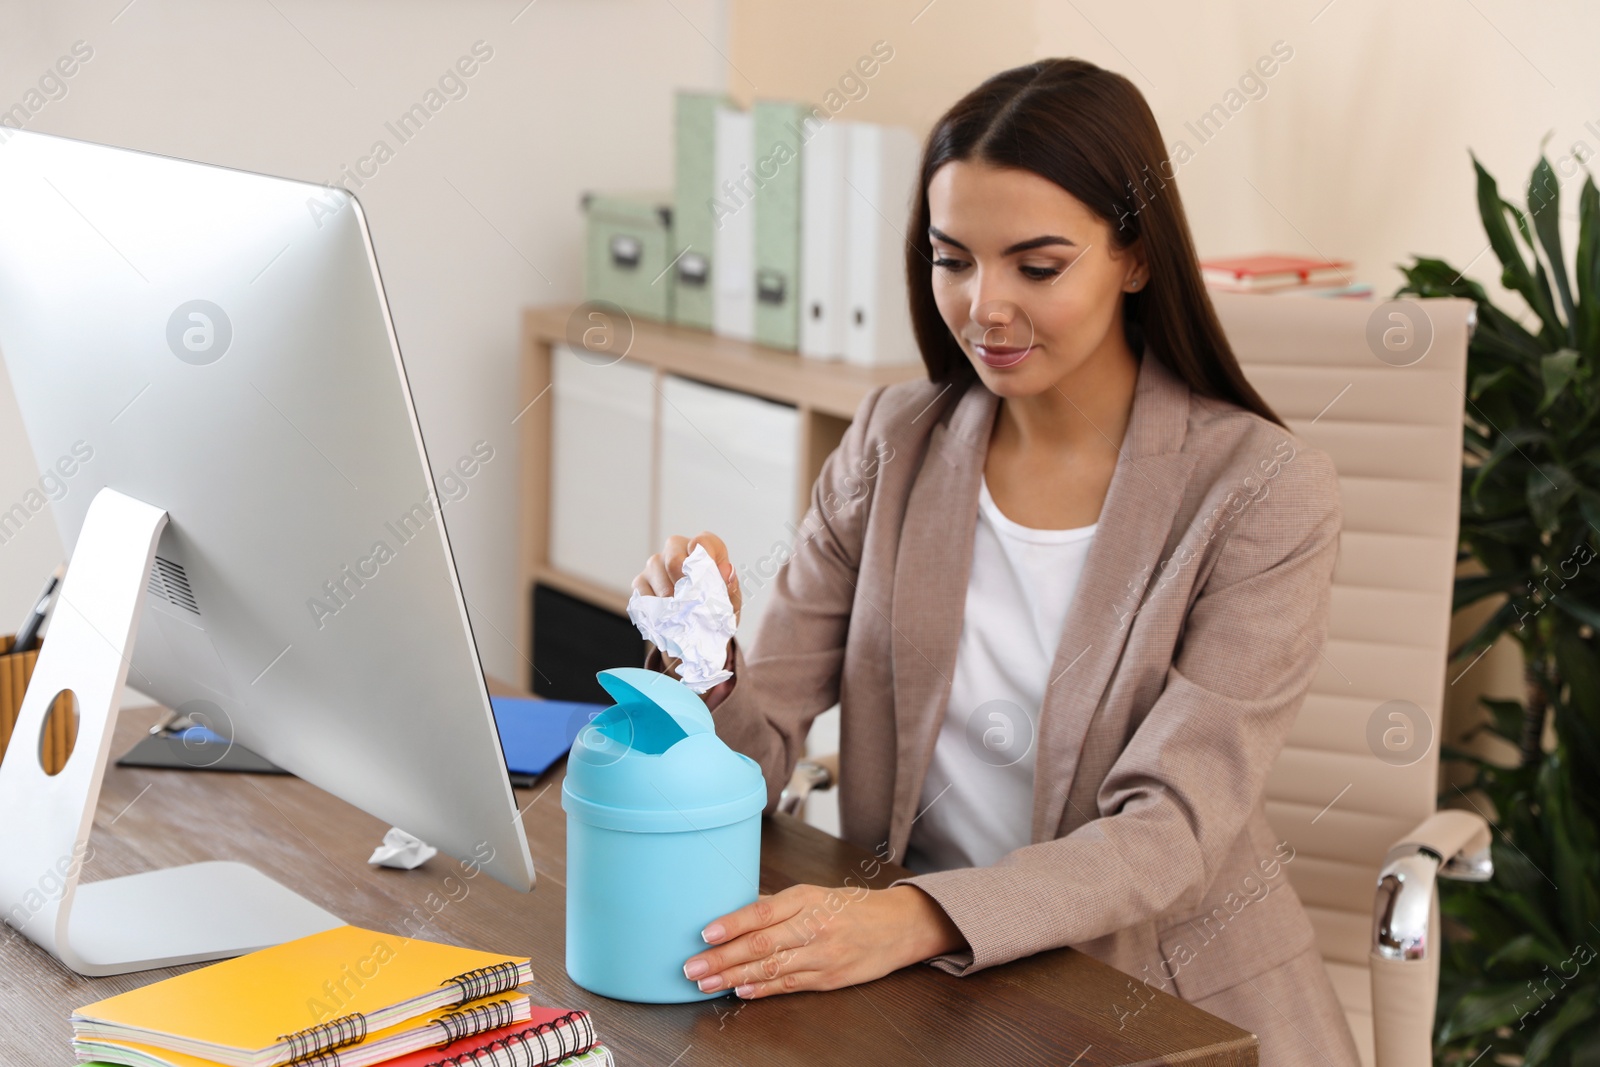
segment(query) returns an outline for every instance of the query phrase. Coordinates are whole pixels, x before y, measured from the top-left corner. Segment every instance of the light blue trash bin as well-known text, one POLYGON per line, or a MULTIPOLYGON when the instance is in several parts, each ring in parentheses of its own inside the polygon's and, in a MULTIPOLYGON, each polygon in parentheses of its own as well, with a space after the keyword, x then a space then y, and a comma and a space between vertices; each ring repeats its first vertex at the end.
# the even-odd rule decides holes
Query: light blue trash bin
POLYGON ((567 813, 567 972, 576 984, 601 995, 633 1002, 679 1003, 725 996, 727 991, 704 993, 682 974, 685 960, 707 946, 698 933, 711 921, 758 899, 761 813, 766 803, 766 784, 757 762, 729 748, 715 733, 710 712, 700 697, 676 678, 643 668, 614 668, 597 674, 602 687, 618 702, 579 731, 568 759, 561 804, 567 813))

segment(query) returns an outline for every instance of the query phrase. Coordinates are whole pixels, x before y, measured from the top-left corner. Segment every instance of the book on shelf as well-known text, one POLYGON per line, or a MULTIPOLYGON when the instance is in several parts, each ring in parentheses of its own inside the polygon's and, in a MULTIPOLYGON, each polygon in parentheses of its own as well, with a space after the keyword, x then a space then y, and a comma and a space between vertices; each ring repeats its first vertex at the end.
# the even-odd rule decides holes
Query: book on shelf
POLYGON ((1348 286, 1352 281, 1349 271, 1352 265, 1349 261, 1273 254, 1261 254, 1249 256, 1207 259, 1201 262, 1203 280, 1208 287, 1220 291, 1253 292, 1269 292, 1305 286, 1348 286))
POLYGON ((1374 287, 1369 283, 1353 283, 1346 285, 1315 286, 1311 285, 1288 288, 1274 291, 1271 295, 1333 299, 1346 299, 1369 300, 1374 296, 1374 287))

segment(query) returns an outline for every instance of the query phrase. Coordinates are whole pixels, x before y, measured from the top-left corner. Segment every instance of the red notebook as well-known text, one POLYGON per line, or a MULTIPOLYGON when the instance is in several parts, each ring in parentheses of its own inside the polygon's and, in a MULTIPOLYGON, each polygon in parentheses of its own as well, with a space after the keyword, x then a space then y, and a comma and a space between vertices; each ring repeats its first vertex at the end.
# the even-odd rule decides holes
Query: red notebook
POLYGON ((1261 291, 1305 285, 1348 284, 1350 278, 1346 272, 1353 265, 1347 261, 1268 254, 1251 256, 1203 260, 1201 266, 1206 284, 1214 288, 1247 291, 1261 291))
POLYGON ((565 1011, 535 1006, 528 1021, 467 1037, 446 1046, 424 1049, 387 1061, 382 1067, 548 1067, 568 1057, 586 1052, 597 1044, 590 1013, 582 1010, 565 1011))

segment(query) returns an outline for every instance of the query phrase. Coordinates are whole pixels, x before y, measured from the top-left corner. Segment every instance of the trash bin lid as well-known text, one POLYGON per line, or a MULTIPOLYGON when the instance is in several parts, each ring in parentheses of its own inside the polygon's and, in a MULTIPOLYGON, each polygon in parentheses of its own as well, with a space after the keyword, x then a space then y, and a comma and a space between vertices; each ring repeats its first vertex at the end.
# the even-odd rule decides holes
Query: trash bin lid
POLYGON ((716 735, 711 715, 701 698, 675 677, 643 668, 614 668, 597 673, 598 681, 618 702, 580 730, 570 753, 562 794, 563 809, 586 822, 614 829, 647 832, 677 832, 709 829, 744 819, 763 810, 767 797, 765 780, 757 762, 730 748, 716 735))

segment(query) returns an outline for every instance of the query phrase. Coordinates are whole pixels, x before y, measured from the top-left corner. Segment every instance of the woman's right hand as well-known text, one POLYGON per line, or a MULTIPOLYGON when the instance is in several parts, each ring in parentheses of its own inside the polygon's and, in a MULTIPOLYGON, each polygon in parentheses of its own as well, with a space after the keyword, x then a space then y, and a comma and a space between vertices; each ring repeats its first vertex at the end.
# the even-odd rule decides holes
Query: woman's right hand
MULTIPOLYGON (((662 551, 649 557, 642 572, 633 580, 632 589, 642 595, 671 596, 677 581, 682 577, 684 561, 696 546, 703 546, 716 565, 725 582, 736 620, 740 614, 742 602, 737 573, 730 560, 726 546, 720 537, 706 530, 692 538, 675 535, 667 539, 662 551)), ((675 675, 679 660, 662 652, 666 671, 675 675)))

